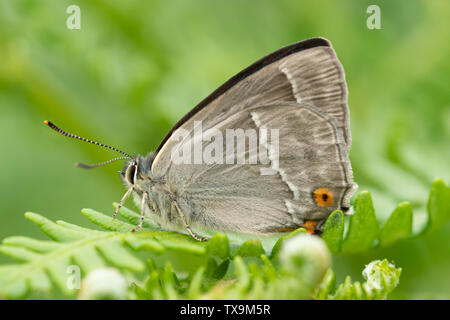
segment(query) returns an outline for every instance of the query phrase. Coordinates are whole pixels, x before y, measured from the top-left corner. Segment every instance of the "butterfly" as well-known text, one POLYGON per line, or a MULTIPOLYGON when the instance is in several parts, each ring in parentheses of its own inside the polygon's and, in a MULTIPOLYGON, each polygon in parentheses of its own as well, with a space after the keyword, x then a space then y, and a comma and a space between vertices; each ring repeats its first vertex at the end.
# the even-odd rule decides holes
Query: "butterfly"
POLYGON ((351 143, 347 89, 344 71, 329 41, 323 38, 313 38, 286 46, 260 59, 231 78, 208 96, 173 126, 155 151, 145 156, 138 155, 134 157, 118 149, 68 133, 47 120, 47 125, 64 135, 96 144, 120 152, 123 156, 95 165, 77 164, 84 168, 93 168, 121 159, 128 159, 120 176, 127 190, 114 213, 113 218, 131 194, 141 209, 140 222, 133 231, 141 230, 145 215, 149 215, 155 223, 168 230, 187 232, 196 240, 203 241, 207 230, 264 236, 288 232, 303 226, 310 233, 320 233, 324 222, 331 212, 338 209, 348 213, 350 208, 350 198, 356 188, 353 178, 349 154, 351 143))

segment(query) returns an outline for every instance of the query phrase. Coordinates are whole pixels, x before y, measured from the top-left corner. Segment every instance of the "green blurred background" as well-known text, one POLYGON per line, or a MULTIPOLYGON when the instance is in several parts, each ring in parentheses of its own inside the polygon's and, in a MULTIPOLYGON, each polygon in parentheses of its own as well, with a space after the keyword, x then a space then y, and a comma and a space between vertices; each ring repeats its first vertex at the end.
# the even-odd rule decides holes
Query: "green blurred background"
MULTIPOLYGON (((72 165, 78 161, 94 163, 118 156, 114 152, 62 137, 47 128, 41 121, 49 119, 71 132, 115 146, 129 153, 145 153, 155 149, 170 127, 197 103, 231 76, 261 57, 285 45, 311 37, 322 36, 331 41, 345 69, 349 88, 349 102, 353 140, 351 155, 355 178, 361 189, 371 191, 379 220, 384 221, 399 202, 408 200, 415 207, 414 227, 417 232, 424 223, 426 201, 432 180, 437 177, 450 181, 450 2, 446 0, 349 1, 229 0, 104 1, 2 0, 0 6, 0 149, 1 184, 0 238, 19 234, 42 238, 42 234, 22 216, 26 210, 40 213, 54 220, 61 219, 82 225, 90 225, 79 211, 86 207, 112 213, 111 202, 119 200, 125 191, 116 173, 123 164, 117 163, 94 170, 80 170, 72 165), (81 30, 68 30, 66 7, 75 3, 81 7, 81 30), (375 3, 381 7, 381 30, 368 30, 366 7, 375 3)), ((340 282, 348 273, 356 280, 361 279, 360 271, 371 259, 388 258, 403 268, 401 283, 391 298, 450 298, 450 227, 448 223, 431 234, 386 248, 357 255, 336 257, 333 264, 340 282)), ((0 262, 10 261, 0 256, 0 262)))

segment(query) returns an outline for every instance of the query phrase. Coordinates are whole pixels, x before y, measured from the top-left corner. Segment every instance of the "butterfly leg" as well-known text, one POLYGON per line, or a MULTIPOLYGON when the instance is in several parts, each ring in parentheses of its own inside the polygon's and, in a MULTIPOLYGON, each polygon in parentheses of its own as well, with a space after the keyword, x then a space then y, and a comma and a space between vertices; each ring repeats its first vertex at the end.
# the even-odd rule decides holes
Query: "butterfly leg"
POLYGON ((141 214, 138 226, 130 231, 134 232, 139 231, 142 227, 143 222, 145 217, 145 207, 148 199, 148 195, 147 192, 144 192, 142 197, 141 206, 141 214))
POLYGON ((201 237, 195 234, 187 223, 185 217, 185 216, 182 211, 178 204, 175 201, 174 203, 176 208, 179 214, 186 229, 192 237, 196 240, 201 242, 205 241, 209 240, 208 239, 201 237))
POLYGON ((123 205, 125 201, 129 196, 133 190, 133 187, 130 187, 122 198, 112 217, 114 220, 118 212, 123 205))

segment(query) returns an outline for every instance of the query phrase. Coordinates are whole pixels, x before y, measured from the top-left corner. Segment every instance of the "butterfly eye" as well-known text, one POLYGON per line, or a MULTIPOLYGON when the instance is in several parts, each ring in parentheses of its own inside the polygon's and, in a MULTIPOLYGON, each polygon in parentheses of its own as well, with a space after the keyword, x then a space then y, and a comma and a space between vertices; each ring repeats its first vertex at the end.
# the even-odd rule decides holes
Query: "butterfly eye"
POLYGON ((128 167, 126 171, 126 179, 130 184, 134 184, 134 179, 136 171, 136 163, 131 163, 128 167))
POLYGON ((313 197, 316 204, 322 207, 325 206, 329 206, 333 204, 333 193, 327 188, 319 188, 313 191, 313 197))

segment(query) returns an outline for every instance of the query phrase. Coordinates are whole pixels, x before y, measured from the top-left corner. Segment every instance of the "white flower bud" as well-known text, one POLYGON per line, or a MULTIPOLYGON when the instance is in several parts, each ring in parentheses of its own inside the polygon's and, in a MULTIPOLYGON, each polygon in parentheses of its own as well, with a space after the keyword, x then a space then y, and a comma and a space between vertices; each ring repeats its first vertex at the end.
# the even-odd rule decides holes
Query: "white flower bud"
POLYGON ((82 281, 79 296, 78 298, 82 300, 107 300, 105 299, 114 300, 125 299, 128 285, 126 280, 122 274, 117 269, 111 268, 99 268, 89 273, 82 281))
MULTIPOLYGON (((392 290, 398 285, 401 269, 397 269, 394 265, 388 262, 385 258, 383 261, 377 260, 370 262, 365 268, 362 273, 363 276, 366 281, 364 285, 366 291, 369 295, 373 295, 387 288, 387 290, 392 290)), ((387 294, 383 295, 386 296, 387 294)))
POLYGON ((303 233, 295 236, 292 238, 285 241, 281 249, 280 258, 281 263, 286 270, 288 272, 292 274, 299 274, 301 270, 307 274, 304 274, 313 279, 321 279, 331 264, 331 255, 326 244, 320 237, 303 233))

